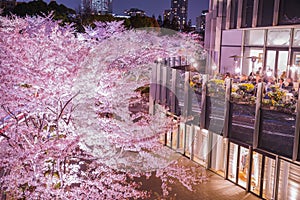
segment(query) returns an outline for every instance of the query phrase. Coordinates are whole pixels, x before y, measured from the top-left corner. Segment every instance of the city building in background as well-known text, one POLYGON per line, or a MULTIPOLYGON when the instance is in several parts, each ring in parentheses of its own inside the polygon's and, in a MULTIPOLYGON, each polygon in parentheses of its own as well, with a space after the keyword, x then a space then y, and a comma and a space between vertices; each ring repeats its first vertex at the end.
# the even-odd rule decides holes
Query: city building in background
POLYGON ((208 10, 204 10, 202 11, 200 16, 196 17, 196 31, 200 33, 204 33, 205 32, 206 16, 207 12, 208 14, 208 10))
POLYGON ((112 14, 112 0, 82 0, 81 3, 81 5, 83 12, 87 12, 97 14, 112 14))
POLYGON ((187 24, 188 20, 187 21, 188 4, 188 0, 172 0, 171 3, 171 22, 173 19, 177 21, 178 27, 179 30, 183 30, 184 28, 187 24))
POLYGON ((168 9, 166 10, 164 10, 163 17, 164 22, 165 21, 169 21, 170 23, 171 19, 171 16, 172 10, 168 9))
POLYGON ((261 67, 263 71, 271 73, 277 78, 285 72, 292 78, 294 82, 298 82, 300 70, 300 12, 298 11, 300 7, 300 1, 296 0, 223 0, 210 0, 209 9, 206 19, 205 47, 209 53, 207 69, 208 74, 216 71, 222 73, 228 72, 234 74, 236 67, 240 68, 242 74, 248 75, 253 71, 258 71, 261 67))
POLYGON ((145 16, 145 11, 141 10, 137 8, 132 8, 128 10, 125 10, 125 14, 128 16, 134 17, 135 16, 145 16))

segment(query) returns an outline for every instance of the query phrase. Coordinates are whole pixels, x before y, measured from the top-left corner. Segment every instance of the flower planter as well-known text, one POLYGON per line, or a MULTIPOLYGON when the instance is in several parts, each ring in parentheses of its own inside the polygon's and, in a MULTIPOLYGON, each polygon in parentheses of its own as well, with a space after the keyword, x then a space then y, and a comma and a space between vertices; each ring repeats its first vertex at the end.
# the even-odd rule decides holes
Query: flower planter
POLYGON ((254 124, 255 120, 255 105, 248 104, 244 103, 237 103, 231 102, 230 107, 231 117, 231 121, 229 129, 229 138, 237 141, 252 145, 253 141, 254 124))
POLYGON ((260 149, 263 149, 287 157, 291 158, 293 151, 294 135, 295 131, 296 115, 283 112, 276 110, 269 109, 263 108, 261 111, 261 121, 259 141, 258 145, 260 149))

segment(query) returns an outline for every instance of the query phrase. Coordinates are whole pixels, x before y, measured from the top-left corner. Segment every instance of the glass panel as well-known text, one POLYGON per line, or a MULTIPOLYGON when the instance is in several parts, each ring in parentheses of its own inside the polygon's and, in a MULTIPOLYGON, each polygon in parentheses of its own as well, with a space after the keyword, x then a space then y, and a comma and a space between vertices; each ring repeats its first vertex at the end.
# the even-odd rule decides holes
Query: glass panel
POLYGON ((288 59, 288 51, 279 51, 278 54, 278 64, 277 73, 277 77, 281 77, 280 76, 284 71, 285 73, 287 69, 288 59))
POLYGON ((267 199, 271 199, 272 198, 274 182, 275 180, 275 160, 268 157, 265 157, 264 175, 263 188, 263 198, 267 199))
POLYGON ((237 24, 238 6, 238 0, 231 0, 230 3, 230 28, 236 28, 237 24))
POLYGON ((251 181, 251 186, 250 188, 251 192, 252 192, 258 195, 260 194, 260 188, 261 178, 262 162, 263 156, 260 154, 256 152, 253 152, 252 159, 252 164, 251 181))
POLYGON ((282 160, 280 162, 280 170, 279 179, 278 194, 277 199, 280 200, 285 200, 289 199, 287 197, 288 190, 287 185, 288 187, 289 168, 289 163, 282 160))
POLYGON ((179 129, 179 125, 177 125, 173 128, 173 132, 172 135, 173 133, 172 138, 172 148, 175 149, 177 148, 177 144, 178 140, 177 142, 178 135, 178 131, 181 129, 179 129))
MULTIPOLYGON (((300 52, 294 52, 293 55, 293 61, 292 65, 293 64, 291 68, 290 69, 290 73, 291 77, 294 82, 299 82, 300 72, 300 52)), ((294 86, 297 86, 297 84, 294 84, 294 86)), ((294 89, 297 91, 297 88, 294 89)))
POLYGON ((293 47, 300 47, 300 29, 294 29, 294 36, 293 47))
POLYGON ((240 30, 224 30, 222 33, 222 45, 241 45, 242 43, 242 31, 240 30))
POLYGON ((194 155, 193 159, 197 162, 205 166, 207 165, 208 146, 208 131, 207 131, 203 129, 201 131, 201 129, 197 127, 195 131, 194 151, 194 155))
POLYGON ((253 0, 244 0, 243 2, 242 19, 242 27, 252 27, 253 10, 253 6, 254 2, 253 0))
POLYGON ((272 30, 268 30, 268 34, 267 43, 268 46, 288 46, 290 41, 290 29, 270 29, 272 30))
POLYGON ((211 154, 211 169, 222 176, 224 176, 225 163, 226 153, 224 142, 222 136, 217 135, 213 134, 212 145, 213 146, 211 154))
POLYGON ((265 30, 249 30, 245 31, 245 45, 262 46, 264 45, 264 42, 265 30))
POLYGON ((300 22, 300 12, 299 14, 300 1, 298 0, 288 0, 284 1, 280 1, 279 18, 279 23, 280 25, 295 24, 299 24, 300 22))
POLYGON ((194 138, 193 137, 193 133, 192 135, 193 129, 192 131, 193 127, 194 126, 186 125, 185 143, 185 155, 190 158, 191 157, 192 147, 192 143, 194 138))
POLYGON ((268 50, 267 52, 266 61, 266 71, 268 71, 272 72, 272 75, 274 75, 275 68, 276 58, 276 51, 272 50, 268 50))
POLYGON ((245 48, 243 60, 243 63, 242 74, 246 75, 250 75, 251 72, 255 73, 260 70, 258 69, 263 67, 263 49, 259 48, 255 48, 251 47, 252 48, 245 48))
POLYGON ((178 147, 177 151, 181 153, 185 152, 184 151, 184 143, 185 129, 185 125, 184 123, 180 123, 180 131, 178 137, 179 135, 178 140, 178 147))
POLYGON ((258 20, 257 25, 260 26, 271 26, 273 21, 274 4, 274 0, 261 0, 260 2, 259 0, 258 16, 258 20))
POLYGON ((300 166, 292 164, 290 164, 289 172, 289 176, 287 189, 287 193, 288 199, 292 200, 295 199, 300 199, 300 166))
POLYGON ((172 131, 173 130, 167 132, 167 138, 166 145, 169 147, 171 147, 171 141, 172 135, 172 131))
POLYGON ((240 60, 241 51, 241 47, 222 47, 221 52, 222 56, 221 57, 221 62, 220 60, 221 65, 220 72, 224 74, 228 72, 231 74, 235 74, 235 67, 240 67, 240 63, 241 59, 240 60), (238 57, 233 57, 236 56, 238 57))
POLYGON ((248 159, 249 154, 249 150, 243 147, 240 147, 239 168, 239 175, 238 184, 243 187, 246 188, 247 181, 247 177, 249 165, 249 157, 248 159))
MULTIPOLYGON (((184 91, 185 75, 184 71, 180 70, 176 70, 176 90, 175 94, 176 98, 176 103, 175 110, 176 115, 181 115, 183 111, 184 103, 184 91)), ((175 66, 180 66, 178 65, 184 64, 184 58, 181 58, 181 60, 178 58, 175 63, 175 66)))
POLYGON ((236 182, 236 177, 237 163, 238 149, 238 145, 231 143, 230 144, 229 161, 229 168, 228 175, 228 179, 234 182, 236 182))

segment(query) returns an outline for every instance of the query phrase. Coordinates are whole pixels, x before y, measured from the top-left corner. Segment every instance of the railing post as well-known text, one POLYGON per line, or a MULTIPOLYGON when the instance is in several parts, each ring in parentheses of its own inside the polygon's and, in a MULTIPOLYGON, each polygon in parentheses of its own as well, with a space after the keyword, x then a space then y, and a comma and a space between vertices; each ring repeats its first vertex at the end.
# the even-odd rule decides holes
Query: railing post
POLYGON ((261 113, 261 107, 263 95, 264 87, 263 83, 258 83, 257 89, 256 100, 255 118, 254 126, 253 141, 253 147, 255 150, 258 146, 259 136, 260 131, 261 113))
POLYGON ((294 139, 293 154, 293 159, 294 161, 297 160, 299 152, 299 147, 300 131, 300 88, 298 88, 298 98, 296 106, 296 116, 295 133, 294 139))
POLYGON ((206 74, 202 76, 202 91, 201 102, 201 106, 200 123, 200 128, 205 128, 206 114, 206 101, 207 89, 208 75, 206 74))
POLYGON ((187 121, 189 116, 191 113, 191 106, 192 108, 191 101, 191 96, 190 79, 190 73, 191 72, 187 71, 185 73, 184 91, 184 105, 183 116, 185 119, 185 121, 187 121))
POLYGON ((223 133, 223 137, 226 138, 230 137, 229 136, 229 128, 231 120, 230 107, 231 87, 232 89, 232 79, 226 78, 228 79, 225 79, 226 88, 225 89, 225 101, 224 118, 223 133))
POLYGON ((278 155, 276 155, 275 164, 275 170, 274 174, 275 172, 274 177, 275 177, 273 190, 272 199, 273 200, 277 200, 278 198, 278 190, 279 184, 280 168, 280 159, 278 155))
MULTIPOLYGON (((170 93, 171 105, 171 109, 170 107, 171 113, 177 114, 176 113, 176 105, 177 101, 176 103, 177 93, 176 88, 177 78, 177 74, 176 69, 171 69, 172 75, 171 91, 173 92, 170 93)), ((176 60, 174 56, 170 65, 170 67, 174 67, 175 66, 175 62, 176 60)))

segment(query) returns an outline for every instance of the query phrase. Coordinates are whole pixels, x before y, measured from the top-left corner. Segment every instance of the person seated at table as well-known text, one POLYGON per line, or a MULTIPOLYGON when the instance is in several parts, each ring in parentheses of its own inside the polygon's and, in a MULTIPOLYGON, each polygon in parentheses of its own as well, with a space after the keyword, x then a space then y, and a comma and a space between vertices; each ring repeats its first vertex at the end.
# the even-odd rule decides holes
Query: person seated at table
POLYGON ((281 89, 283 89, 284 85, 284 79, 282 78, 280 78, 277 83, 276 85, 281 89))
POLYGON ((284 82, 283 87, 283 89, 285 89, 289 91, 290 93, 293 89, 293 82, 291 78, 287 78, 284 82))

